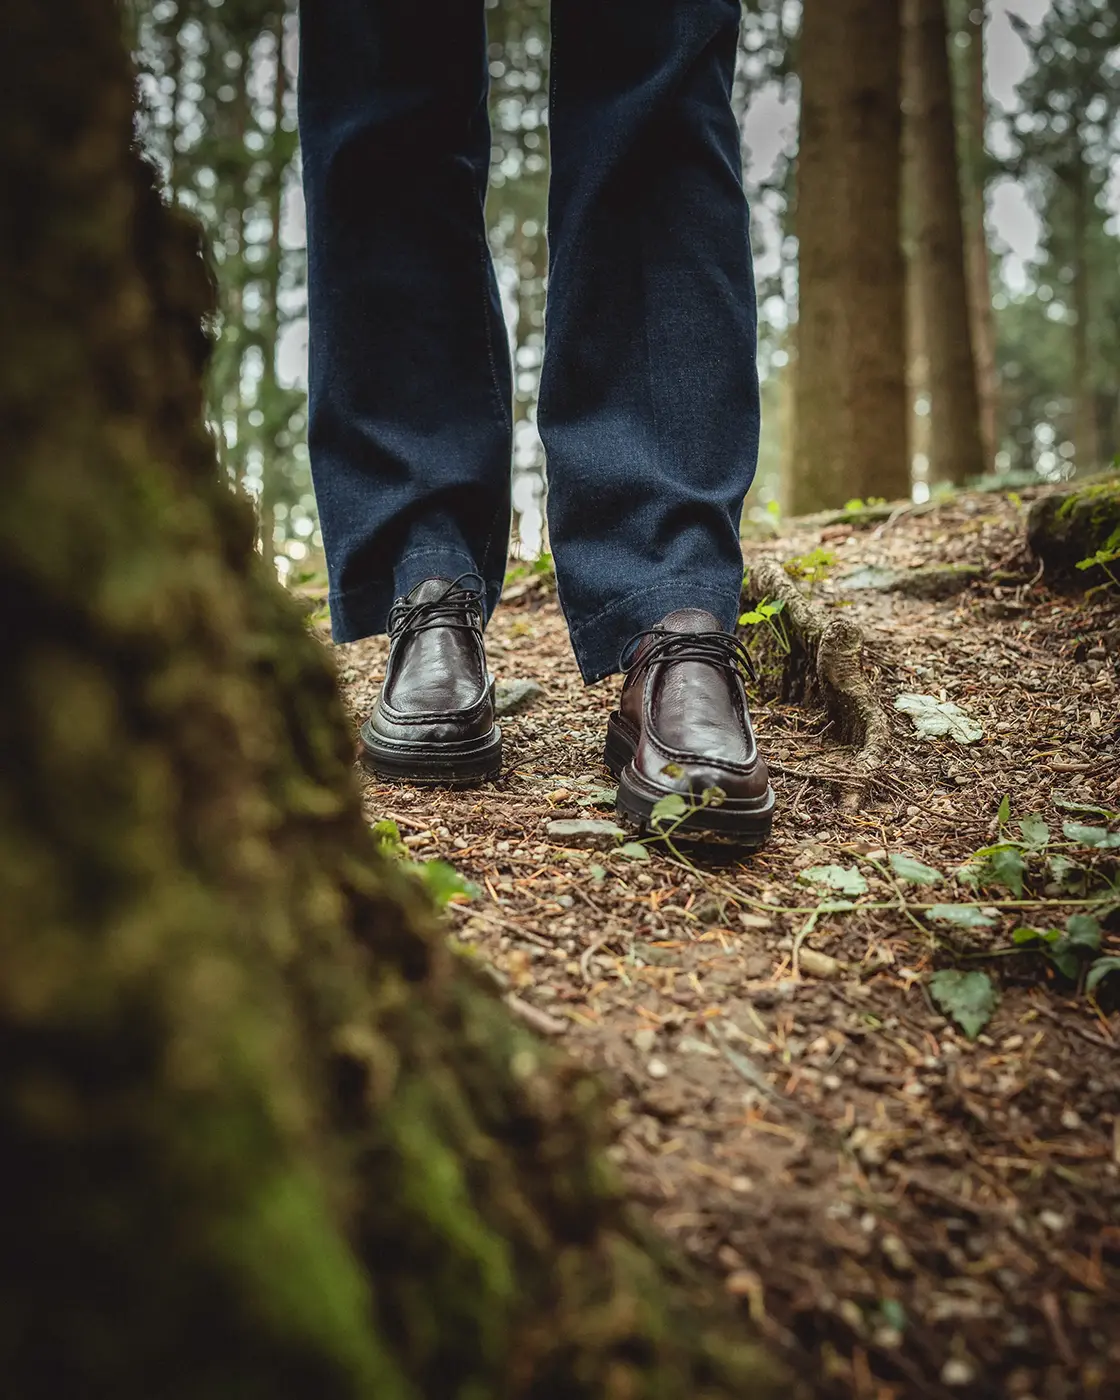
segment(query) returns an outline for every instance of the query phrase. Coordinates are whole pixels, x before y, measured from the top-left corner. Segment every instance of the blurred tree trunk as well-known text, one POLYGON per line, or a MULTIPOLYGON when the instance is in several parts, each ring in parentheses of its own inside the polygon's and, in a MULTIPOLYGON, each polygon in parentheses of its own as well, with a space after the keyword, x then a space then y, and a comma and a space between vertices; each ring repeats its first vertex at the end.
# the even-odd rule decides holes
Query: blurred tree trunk
POLYGON ((6 1393, 26 1399, 460 1400, 469 1395, 526 1400, 725 1400, 788 1394, 759 1350, 694 1305, 708 1290, 673 1264, 630 1215, 603 1161, 595 1085, 511 1024, 503 1005, 452 951, 407 877, 375 855, 351 775, 353 747, 326 653, 254 551, 251 509, 220 483, 202 421, 203 316, 211 298, 193 227, 161 205, 131 146, 132 89, 113 0, 10 7, 4 51, 20 82, 0 86, 0 183, 30 193, 0 215, 0 415, 5 425, 5 510, 0 520, 0 603, 6 650, 0 701, 0 1151, 10 1203, 0 1226, 0 1358, 6 1393))
POLYGON ((981 435, 977 372, 973 354, 968 283, 966 275, 961 191, 944 0, 906 0, 905 80, 907 104, 912 109, 917 223, 916 277, 928 364, 930 399, 929 481, 959 484, 984 472, 987 459, 981 435))
POLYGON ((851 497, 906 497, 910 491, 907 419, 904 271, 900 235, 901 126, 899 0, 835 0, 805 6, 801 42, 802 113, 797 174, 797 224, 799 243, 799 310, 794 473, 787 489, 787 503, 794 514, 842 504, 851 497))
POLYGON ((970 39, 964 54, 965 74, 962 130, 964 146, 961 168, 967 272, 973 349, 977 381, 981 435, 987 468, 992 469, 1000 440, 999 417, 999 394, 994 311, 992 301, 990 255, 986 224, 987 157, 986 152, 985 28, 986 8, 982 0, 968 1, 961 31, 970 39))
POLYGON ((1097 423, 1090 335, 1091 281, 1088 240, 1088 204, 1090 197, 1084 160, 1077 159, 1065 173, 1064 182, 1070 198, 1072 235, 1073 367, 1072 395, 1074 407, 1073 437, 1075 453, 1074 459, 1079 471, 1092 470, 1100 464, 1100 449, 1097 423))
POLYGON ((273 123, 271 141, 273 155, 268 165, 266 189, 269 231, 261 324, 262 375, 258 401, 265 419, 259 437, 261 448, 261 489, 258 510, 258 528, 262 556, 268 567, 274 567, 276 511, 281 472, 277 439, 280 423, 277 366, 281 320, 280 299, 283 265, 281 230, 284 182, 288 162, 278 154, 283 146, 283 123, 287 85, 284 49, 286 9, 281 6, 274 19, 275 65, 272 110, 273 123))
POLYGON ((917 158, 917 134, 912 94, 904 94, 903 113, 902 202, 902 239, 906 276, 907 377, 909 408, 909 449, 916 476, 928 481, 930 414, 929 364, 923 313, 923 300, 919 294, 917 270, 918 263, 919 205, 917 158))

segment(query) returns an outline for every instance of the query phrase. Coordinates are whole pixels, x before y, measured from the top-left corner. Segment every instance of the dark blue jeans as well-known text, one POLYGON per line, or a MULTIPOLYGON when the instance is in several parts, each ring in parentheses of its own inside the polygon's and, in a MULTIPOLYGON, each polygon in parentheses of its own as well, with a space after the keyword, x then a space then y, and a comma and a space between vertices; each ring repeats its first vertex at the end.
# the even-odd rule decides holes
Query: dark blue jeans
MULTIPOLYGON (((553 0, 550 115, 549 275, 539 425, 547 456, 549 528, 559 592, 582 676, 591 682, 613 672, 626 639, 677 607, 702 607, 732 625, 743 571, 737 524, 756 463, 759 431, 755 294, 738 133, 729 102, 739 21, 739 0, 553 0)), ((511 388, 507 339, 486 238, 483 207, 489 160, 485 26, 483 0, 304 0, 301 21, 300 116, 308 223, 310 327, 310 454, 327 557, 334 636, 346 642, 384 630, 389 603, 427 576, 480 572, 491 611, 499 597, 507 555, 510 516, 511 388)))

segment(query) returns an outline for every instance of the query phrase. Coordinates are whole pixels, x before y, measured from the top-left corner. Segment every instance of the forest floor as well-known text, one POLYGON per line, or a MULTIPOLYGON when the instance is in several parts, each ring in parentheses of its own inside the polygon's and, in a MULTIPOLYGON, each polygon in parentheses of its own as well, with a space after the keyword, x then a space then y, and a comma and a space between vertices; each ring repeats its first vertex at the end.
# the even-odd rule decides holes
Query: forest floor
MULTIPOLYGON (((1014 941, 1016 927, 1063 928, 1116 875, 1119 853, 1100 844, 1120 805, 1120 601, 1114 588, 1091 597, 1050 592, 1023 548, 1025 503, 1013 494, 963 494, 944 505, 865 525, 799 523, 745 552, 790 561, 821 547, 835 557, 812 594, 866 629, 870 673, 893 726, 891 762, 854 811, 837 799, 853 786, 821 712, 763 693, 754 710, 761 748, 774 764, 779 806, 772 843, 754 857, 608 848, 576 848, 547 835, 553 819, 612 817, 612 781, 600 758, 618 681, 582 687, 550 581, 530 575, 512 586, 488 633, 490 664, 500 680, 533 680, 544 690, 530 707, 503 720, 507 770, 498 782, 463 792, 388 786, 362 776, 369 821, 393 819, 415 859, 442 858, 478 887, 475 896, 447 908, 455 936, 490 964, 517 1012, 604 1076, 614 1092, 617 1159, 635 1196, 685 1251, 722 1272, 728 1292, 825 1395, 873 1400, 968 1396, 1044 1400, 1120 1395, 1120 968, 1087 993, 1086 967, 1120 948, 1115 911, 1099 936, 1076 920, 1062 943, 1014 941), (985 731, 977 743, 922 739, 892 702, 903 691, 954 702, 985 731), (989 984, 996 1009, 974 1040, 940 1011, 930 988, 935 972, 984 972, 970 983, 984 1015, 989 984), (928 565, 967 564, 939 602, 865 586, 928 565), (952 877, 976 851, 1002 842, 1005 849, 977 859, 979 887, 952 877), (923 887, 898 855, 924 862, 947 878, 923 887), (929 903, 954 904, 976 927, 935 918, 929 903)), ((370 709, 382 676, 385 642, 376 639, 337 650, 346 697, 356 719, 370 709)))

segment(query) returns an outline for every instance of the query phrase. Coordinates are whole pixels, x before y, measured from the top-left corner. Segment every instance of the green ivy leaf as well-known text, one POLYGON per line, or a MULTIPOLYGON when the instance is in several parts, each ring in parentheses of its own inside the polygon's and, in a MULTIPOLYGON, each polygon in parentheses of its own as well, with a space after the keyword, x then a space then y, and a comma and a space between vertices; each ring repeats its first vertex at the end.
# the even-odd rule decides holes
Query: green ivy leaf
POLYGON ((1076 952, 1063 941, 1061 944, 1057 944, 1049 949, 1048 956, 1055 967, 1070 981, 1076 980, 1080 969, 1080 961, 1076 952))
POLYGON ((1013 930, 1011 934, 1012 942, 1017 945, 1022 945, 1043 940, 1044 935, 1041 931, 1029 926, 1020 926, 1013 930))
POLYGON ((891 853, 889 859, 893 871, 901 879, 921 885, 933 885, 942 881, 944 877, 938 870, 910 857, 896 853, 891 853))
POLYGON ((1108 956, 1096 960, 1091 967, 1086 978, 1085 987, 1087 992, 1093 992, 1104 978, 1114 972, 1120 972, 1120 957, 1114 956, 1108 956))
POLYGON ((670 793, 658 800, 651 809, 650 818, 652 824, 656 826, 666 822, 678 819, 689 811, 690 805, 683 795, 676 793, 670 793))
POLYGON ((967 928, 983 928, 992 926, 994 919, 982 910, 970 905, 939 904, 928 910, 928 917, 932 920, 967 928))
POLYGON ((1020 833, 1026 845, 1032 849, 1040 849, 1046 846, 1050 839, 1050 827, 1037 815, 1032 815, 1022 819, 1018 824, 1020 833))
POLYGON ((984 883, 1004 885, 1017 899, 1023 895, 1023 878, 1026 872, 1026 864, 1019 849, 1009 847, 995 852, 988 859, 991 879, 984 883))
POLYGON ((640 861, 650 861, 650 855, 646 846, 639 842, 628 842, 618 848, 615 854, 625 859, 640 861))
POLYGON ((1062 827, 1063 833, 1068 840, 1077 844, 1096 849, 1110 849, 1120 847, 1120 833, 1110 833, 1105 828, 1085 825, 1074 822, 1065 822, 1062 827))
POLYGON ((382 819, 370 825, 370 831, 376 846, 381 854, 388 856, 395 856, 401 854, 405 850, 396 821, 388 819, 382 819))
POLYGON ((1061 888, 1068 890, 1083 885, 1084 879, 1083 873, 1077 862, 1061 853, 1056 853, 1047 857, 1046 866, 1051 879, 1061 888))
POLYGON ((802 881, 838 891, 847 895, 860 895, 868 891, 867 881, 855 866, 845 867, 835 864, 811 867, 800 872, 799 877, 802 881))
POLYGON ((437 859, 427 861, 411 863, 410 867, 423 884, 437 905, 444 906, 457 896, 470 900, 479 895, 478 887, 466 879, 448 863, 437 859))
POLYGON ((1073 914, 1066 922, 1066 938, 1071 947, 1097 952, 1101 944, 1101 928, 1097 919, 1087 914, 1073 914))
POLYGON ((996 1004, 995 990, 988 974, 980 971, 965 972, 945 970, 934 974, 929 985, 931 997, 940 1009, 958 1025, 970 1040, 975 1040, 993 1014, 996 1004))

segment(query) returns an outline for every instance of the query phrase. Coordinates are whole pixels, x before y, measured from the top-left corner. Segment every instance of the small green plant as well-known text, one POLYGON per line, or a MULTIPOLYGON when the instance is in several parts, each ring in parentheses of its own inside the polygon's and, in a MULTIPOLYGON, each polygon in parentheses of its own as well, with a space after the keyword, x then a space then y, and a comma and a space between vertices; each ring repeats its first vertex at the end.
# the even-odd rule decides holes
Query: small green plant
POLYGON ((1076 566, 1078 570, 1084 571, 1096 567, 1102 568, 1107 575, 1112 584, 1120 588, 1120 575, 1109 566, 1120 561, 1120 527, 1117 527, 1101 547, 1093 554, 1079 561, 1076 566))
MULTIPOLYGON (((698 798, 691 794, 668 793, 654 804, 648 820, 654 834, 636 842, 628 842, 620 848, 618 854, 634 859, 649 859, 648 844, 661 841, 677 860, 698 874, 694 865, 676 846, 673 839, 690 817, 695 813, 709 807, 718 807, 725 801, 726 795, 720 787, 705 788, 698 798)), ((668 778, 680 778, 684 773, 679 764, 669 763, 661 770, 668 778)))
POLYGON ((535 559, 517 563, 507 570, 504 580, 503 588, 519 582, 524 582, 534 579, 541 579, 547 582, 554 581, 555 569, 552 554, 545 552, 535 559))
POLYGON ((783 566, 785 571, 791 578, 812 584, 826 578, 837 564, 837 554, 833 551, 819 547, 785 561, 783 566))
POLYGON ((786 605, 783 599, 772 603, 764 599, 754 609, 744 613, 739 618, 739 626, 764 626, 769 629, 781 651, 788 656, 791 651, 791 641, 782 615, 786 605))
POLYGON ((1043 930, 1028 926, 1017 927, 1011 935, 1014 945, 1040 950, 1061 974, 1071 981, 1078 981, 1087 958, 1101 949, 1101 929, 1097 918, 1087 914, 1075 914, 1068 917, 1065 930, 1052 928, 1043 930))
POLYGON ((854 498, 846 502, 842 509, 844 515, 858 515, 869 509, 880 507, 886 504, 885 498, 874 496, 866 499, 854 498))
POLYGON ((396 822, 383 818, 370 826, 370 831, 376 848, 382 856, 398 862, 401 868, 422 884, 429 896, 437 906, 442 907, 451 902, 463 902, 476 898, 479 892, 477 887, 461 875, 447 862, 437 859, 418 861, 410 859, 396 822))

